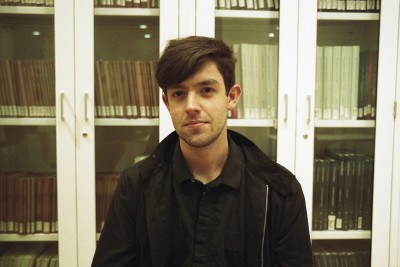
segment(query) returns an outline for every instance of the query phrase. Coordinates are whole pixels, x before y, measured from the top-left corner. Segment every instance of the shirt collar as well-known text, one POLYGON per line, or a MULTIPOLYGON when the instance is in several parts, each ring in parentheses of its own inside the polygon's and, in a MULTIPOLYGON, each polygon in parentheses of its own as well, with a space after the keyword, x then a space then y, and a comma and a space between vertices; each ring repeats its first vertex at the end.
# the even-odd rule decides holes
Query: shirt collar
MULTIPOLYGON (((240 187, 244 158, 243 154, 241 150, 236 143, 235 143, 228 134, 228 141, 229 147, 228 158, 224 167, 220 175, 221 183, 236 189, 240 187)), ((174 149, 173 158, 173 168, 174 178, 179 184, 187 180, 190 180, 194 178, 192 174, 186 165, 180 148, 179 142, 178 141, 174 149)))

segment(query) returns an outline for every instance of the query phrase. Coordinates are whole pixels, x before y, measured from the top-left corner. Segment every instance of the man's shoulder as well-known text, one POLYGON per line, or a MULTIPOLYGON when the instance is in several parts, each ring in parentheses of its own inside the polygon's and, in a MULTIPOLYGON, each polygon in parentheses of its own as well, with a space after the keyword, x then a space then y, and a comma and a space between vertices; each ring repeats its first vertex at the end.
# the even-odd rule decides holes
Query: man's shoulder
POLYGON ((249 175, 249 178, 254 180, 255 184, 268 184, 273 189, 283 194, 288 194, 298 182, 294 174, 289 170, 280 164, 273 160, 260 149, 259 147, 246 137, 234 131, 229 131, 229 136, 242 150, 244 155, 246 170, 249 175))

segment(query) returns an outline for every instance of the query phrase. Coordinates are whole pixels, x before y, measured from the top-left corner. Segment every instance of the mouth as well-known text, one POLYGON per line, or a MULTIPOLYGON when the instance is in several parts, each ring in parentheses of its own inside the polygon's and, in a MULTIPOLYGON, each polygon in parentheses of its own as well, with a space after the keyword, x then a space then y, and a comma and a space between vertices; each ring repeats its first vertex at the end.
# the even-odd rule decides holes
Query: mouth
POLYGON ((188 121, 190 122, 186 122, 184 125, 184 126, 191 127, 199 127, 206 124, 208 122, 202 121, 188 121))

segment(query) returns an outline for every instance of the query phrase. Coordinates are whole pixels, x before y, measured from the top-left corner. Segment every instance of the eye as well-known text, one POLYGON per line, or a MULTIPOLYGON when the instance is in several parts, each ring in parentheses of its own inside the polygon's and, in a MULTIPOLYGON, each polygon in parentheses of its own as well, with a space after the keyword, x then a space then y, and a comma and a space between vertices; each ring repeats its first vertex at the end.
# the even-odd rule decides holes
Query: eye
POLYGON ((214 89, 211 87, 206 87, 202 89, 202 92, 205 94, 210 94, 214 92, 214 89))
POLYGON ((178 98, 183 96, 184 95, 184 91, 175 90, 171 92, 171 96, 174 98, 178 98))

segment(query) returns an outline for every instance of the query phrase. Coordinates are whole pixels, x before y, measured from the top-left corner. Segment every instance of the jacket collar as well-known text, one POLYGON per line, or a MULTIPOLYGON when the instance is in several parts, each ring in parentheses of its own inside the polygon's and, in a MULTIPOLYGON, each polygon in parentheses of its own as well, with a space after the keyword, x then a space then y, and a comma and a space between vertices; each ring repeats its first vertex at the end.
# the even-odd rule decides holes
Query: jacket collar
MULTIPOLYGON (((244 136, 232 130, 228 130, 228 134, 235 143, 242 149, 245 160, 247 172, 248 172, 270 186, 270 188, 285 196, 290 189, 290 184, 294 175, 282 166, 272 160, 251 141, 244 136)), ((148 178, 157 168, 161 168, 172 163, 174 148, 179 139, 179 135, 174 131, 161 141, 150 157, 143 161, 139 168, 141 173, 141 177, 144 179, 148 178)))

